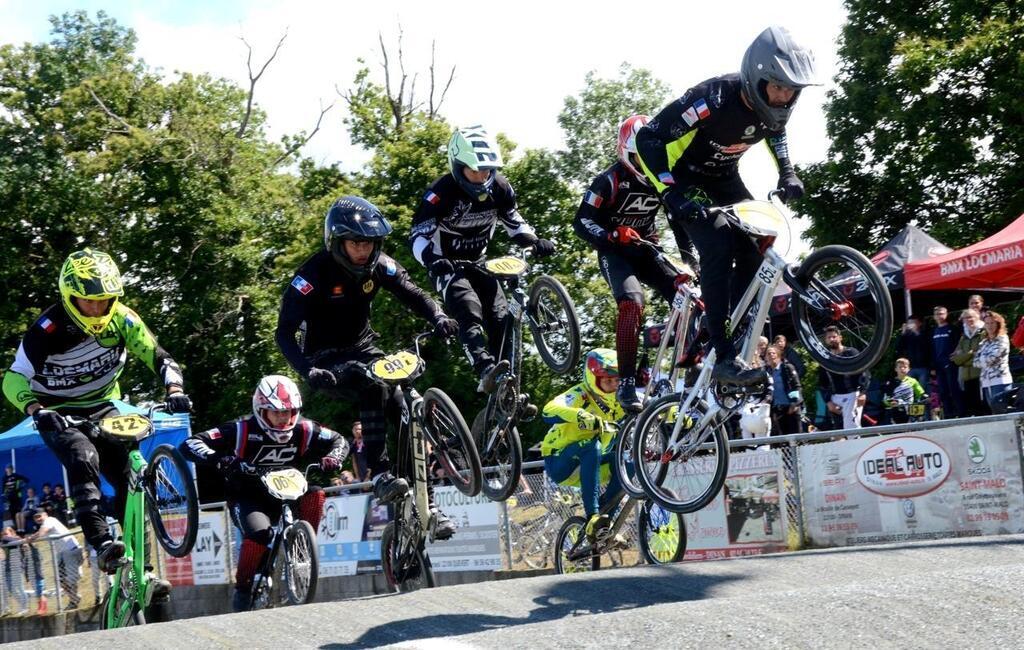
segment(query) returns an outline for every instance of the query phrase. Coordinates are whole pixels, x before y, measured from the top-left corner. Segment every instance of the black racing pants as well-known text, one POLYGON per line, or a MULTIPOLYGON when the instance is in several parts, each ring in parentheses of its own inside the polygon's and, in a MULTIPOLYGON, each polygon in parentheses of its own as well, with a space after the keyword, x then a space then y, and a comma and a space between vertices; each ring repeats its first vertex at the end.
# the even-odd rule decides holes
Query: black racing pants
POLYGON ((391 470, 386 447, 388 425, 394 431, 398 431, 403 418, 409 419, 401 390, 397 387, 384 387, 344 367, 345 362, 354 361, 368 364, 386 355, 372 344, 366 344, 340 351, 333 351, 317 355, 313 360, 316 366, 333 370, 338 380, 336 387, 323 391, 332 398, 356 402, 359 406, 359 417, 362 424, 367 463, 372 478, 391 470))
MULTIPOLYGON (((738 302, 752 280, 762 260, 762 256, 748 236, 731 226, 722 218, 679 217, 673 214, 673 221, 680 222, 695 245, 700 256, 700 274, 702 294, 706 310, 708 331, 719 361, 735 358, 737 351, 727 336, 726 324, 732 306, 738 302)), ((686 190, 702 190, 713 205, 720 206, 753 199, 737 173, 718 178, 708 176, 691 171, 682 163, 672 172, 678 186, 686 190)))
MULTIPOLYGON (((54 453, 66 469, 70 486, 70 496, 74 499, 76 516, 86 540, 93 548, 97 548, 112 537, 104 514, 101 509, 100 475, 104 477, 115 489, 114 516, 123 524, 128 488, 127 482, 128 446, 93 434, 87 426, 71 427, 58 434, 42 433, 43 441, 54 453)), ((102 418, 119 414, 117 410, 110 402, 87 408, 61 408, 59 413, 98 422, 102 418)))
POLYGON ((479 374, 493 364, 499 355, 502 341, 504 321, 508 306, 506 298, 497 279, 471 264, 457 268, 455 275, 434 279, 435 286, 442 296, 446 312, 459 323, 459 336, 475 370, 479 374))

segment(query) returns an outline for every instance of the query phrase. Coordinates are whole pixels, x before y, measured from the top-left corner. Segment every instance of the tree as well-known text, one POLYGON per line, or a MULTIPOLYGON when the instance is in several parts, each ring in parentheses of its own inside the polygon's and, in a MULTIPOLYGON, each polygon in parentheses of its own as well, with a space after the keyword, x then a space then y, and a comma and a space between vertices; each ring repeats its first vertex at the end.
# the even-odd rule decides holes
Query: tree
POLYGON ((997 0, 955 0, 938 4, 920 1, 893 3, 882 0, 848 0, 849 17, 841 36, 838 89, 830 94, 826 112, 831 145, 828 159, 802 172, 810 192, 799 206, 813 219, 808 235, 816 245, 844 243, 870 252, 906 225, 914 222, 951 247, 968 244, 996 231, 1024 211, 1024 110, 1019 99, 1024 93, 1024 5, 997 0))

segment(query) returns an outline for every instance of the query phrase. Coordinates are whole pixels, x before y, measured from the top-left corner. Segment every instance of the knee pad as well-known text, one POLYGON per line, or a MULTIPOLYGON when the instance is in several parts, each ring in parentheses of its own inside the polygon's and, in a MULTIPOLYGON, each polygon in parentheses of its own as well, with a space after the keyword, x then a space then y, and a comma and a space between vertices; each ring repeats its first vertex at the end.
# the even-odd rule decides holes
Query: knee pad
POLYGON ((270 546, 272 539, 272 527, 267 527, 250 533, 245 539, 251 541, 255 544, 259 545, 265 549, 270 546))

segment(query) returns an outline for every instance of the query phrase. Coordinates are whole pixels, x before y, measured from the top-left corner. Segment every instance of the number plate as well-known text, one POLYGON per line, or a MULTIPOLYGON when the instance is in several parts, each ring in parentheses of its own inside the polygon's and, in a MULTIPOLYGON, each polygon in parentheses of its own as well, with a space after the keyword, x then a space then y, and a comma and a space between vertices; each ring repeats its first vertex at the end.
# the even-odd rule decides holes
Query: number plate
POLYGON ((100 429, 109 435, 120 438, 142 440, 152 432, 152 425, 150 420, 144 416, 137 414, 125 414, 103 418, 99 423, 100 429))
POLYGON ((522 313, 522 307, 517 301, 513 300, 508 303, 508 309, 513 318, 517 320, 521 319, 522 313))
POLYGON ((680 311, 684 309, 686 304, 686 298, 684 294, 680 292, 677 292, 672 302, 672 309, 675 310, 680 311))
POLYGON ((908 414, 911 416, 920 416, 924 415, 925 409, 925 404, 910 404, 908 410, 908 414))
POLYGON ((385 356, 372 364, 371 370, 374 375, 384 380, 393 381, 405 379, 413 375, 419 366, 420 360, 417 356, 407 351, 403 351, 395 354, 385 356))
POLYGON ((496 275, 505 276, 517 276, 525 273, 528 267, 527 263, 518 257, 505 257, 488 260, 484 263, 484 268, 489 272, 496 275))
POLYGON ((773 285, 778 274, 779 270, 766 259, 762 263, 756 274, 759 281, 763 284, 769 287, 773 285))
POLYGON ((293 467, 266 473, 261 478, 271 496, 283 500, 296 500, 306 492, 307 483, 302 473, 293 467))

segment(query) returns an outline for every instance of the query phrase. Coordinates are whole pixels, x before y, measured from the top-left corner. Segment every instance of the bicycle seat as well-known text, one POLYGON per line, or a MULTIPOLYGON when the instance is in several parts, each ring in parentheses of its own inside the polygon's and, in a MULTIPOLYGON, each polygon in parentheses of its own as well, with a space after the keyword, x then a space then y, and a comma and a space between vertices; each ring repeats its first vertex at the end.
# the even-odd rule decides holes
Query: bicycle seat
POLYGON ((286 468, 265 473, 260 477, 271 496, 283 501, 293 501, 301 497, 307 490, 307 482, 302 472, 294 468, 286 468))
POLYGON ((135 441, 140 441, 152 434, 153 428, 151 420, 143 415, 135 414, 122 414, 104 418, 99 421, 98 425, 100 432, 109 438, 126 442, 135 441))
POLYGON ((487 260, 483 263, 483 267, 488 273, 497 277, 515 277, 523 275, 529 269, 529 265, 523 260, 517 257, 509 256, 487 260))
POLYGON ((402 351, 381 358, 373 362, 369 370, 373 377, 385 383, 396 384, 412 381, 424 371, 424 365, 421 358, 409 351, 402 351))
POLYGON ((758 240, 762 250, 774 245, 776 249, 784 248, 787 252, 790 245, 789 223, 783 213, 773 203, 766 201, 750 200, 737 203, 723 210, 730 216, 730 220, 733 224, 744 232, 758 240), (783 241, 775 243, 780 237, 783 241))

